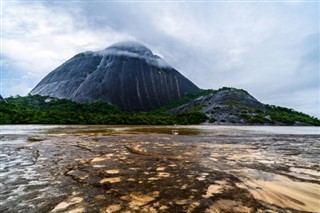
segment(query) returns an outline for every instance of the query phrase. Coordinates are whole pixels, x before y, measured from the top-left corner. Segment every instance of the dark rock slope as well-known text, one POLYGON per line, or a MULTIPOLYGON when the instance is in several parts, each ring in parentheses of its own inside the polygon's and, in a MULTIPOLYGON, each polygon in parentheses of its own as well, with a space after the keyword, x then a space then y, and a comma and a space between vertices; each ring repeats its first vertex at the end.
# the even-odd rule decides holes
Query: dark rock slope
POLYGON ((31 92, 32 95, 39 94, 39 95, 70 99, 82 103, 93 102, 99 100, 107 101, 126 111, 146 111, 154 109, 179 98, 188 93, 198 90, 198 87, 182 75, 176 70, 167 64, 159 57, 153 54, 151 50, 141 44, 134 42, 121 42, 113 45, 101 51, 93 52, 86 52, 78 54, 48 74, 31 92))
POLYGON ((175 108, 169 110, 169 114, 174 114, 184 112, 192 112, 196 111, 201 112, 207 115, 211 122, 220 123, 239 123, 246 124, 252 122, 254 123, 258 121, 257 116, 264 123, 270 123, 271 121, 269 117, 265 116, 266 106, 257 100, 246 91, 241 89, 231 88, 222 88, 215 91, 213 90, 209 95, 201 96, 197 98, 192 100, 187 103, 175 108))
POLYGON ((7 102, 0 94, 0 103, 7 103, 7 102))

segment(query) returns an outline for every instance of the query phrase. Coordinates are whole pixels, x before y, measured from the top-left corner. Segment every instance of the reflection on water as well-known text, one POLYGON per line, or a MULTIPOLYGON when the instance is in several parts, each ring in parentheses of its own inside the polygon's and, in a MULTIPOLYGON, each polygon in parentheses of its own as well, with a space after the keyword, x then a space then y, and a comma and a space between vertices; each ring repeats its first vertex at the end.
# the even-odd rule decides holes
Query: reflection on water
POLYGON ((134 128, 128 129, 127 132, 136 133, 146 133, 165 134, 171 134, 176 133, 180 135, 196 135, 205 134, 205 131, 201 130, 202 129, 190 128, 177 128, 174 126, 172 127, 163 127, 154 128, 150 127, 134 128))
POLYGON ((0 135, 3 134, 12 134, 17 135, 34 134, 41 133, 50 129, 59 128, 65 127, 62 125, 0 125, 0 135))
POLYGON ((149 133, 168 134, 172 134, 172 130, 178 130, 180 135, 235 135, 260 134, 264 135, 273 134, 312 135, 320 135, 320 127, 274 126, 223 126, 203 125, 181 126, 139 126, 103 125, 0 125, 0 134, 32 134, 36 133, 53 134, 117 134, 128 133, 132 134, 137 133, 149 133))

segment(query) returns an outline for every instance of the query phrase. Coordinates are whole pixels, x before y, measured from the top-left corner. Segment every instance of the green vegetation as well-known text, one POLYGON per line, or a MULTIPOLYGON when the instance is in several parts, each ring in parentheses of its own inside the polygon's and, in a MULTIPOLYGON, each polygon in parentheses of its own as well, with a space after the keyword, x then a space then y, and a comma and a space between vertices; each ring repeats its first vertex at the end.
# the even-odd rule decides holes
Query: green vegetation
POLYGON ((288 125, 301 124, 305 124, 317 126, 320 126, 320 120, 316 118, 300 112, 295 111, 295 110, 277 106, 269 105, 265 105, 265 110, 257 109, 245 110, 238 114, 239 117, 246 120, 249 124, 281 124, 288 125))
POLYGON ((34 96, 19 97, 21 96, 11 97, 6 99, 8 103, 0 103, 0 124, 114 124, 159 125, 186 124, 198 124, 206 121, 207 118, 204 114, 196 112, 185 113, 181 113, 171 116, 164 113, 143 112, 137 113, 126 113, 111 105, 105 102, 100 101, 88 104, 81 104, 65 99, 60 99, 45 97, 36 95, 34 96))
POLYGON ((217 90, 220 91, 230 91, 236 93, 237 92, 238 93, 242 93, 240 92, 247 94, 249 93, 245 90, 232 87, 223 87, 217 90))
POLYGON ((272 121, 279 122, 289 125, 293 125, 295 122, 299 122, 317 126, 320 126, 320 120, 316 118, 300 112, 295 111, 295 110, 277 106, 270 105, 266 105, 267 111, 267 112, 270 116, 272 121))
POLYGON ((210 118, 209 121, 209 123, 213 123, 217 121, 215 118, 210 118))
POLYGON ((162 113, 174 108, 178 107, 191 101, 192 100, 201 96, 206 96, 216 91, 214 90, 209 89, 207 90, 200 89, 192 93, 188 94, 184 96, 178 100, 174 101, 159 108, 153 111, 152 113, 162 113))
POLYGON ((193 106, 190 110, 184 110, 173 115, 168 114, 168 110, 185 104, 192 100, 201 96, 206 96, 221 90, 230 90, 230 88, 224 88, 217 90, 199 90, 180 99, 164 106, 151 112, 147 112, 127 113, 103 101, 99 101, 94 103, 84 104, 77 103, 70 100, 45 97, 39 95, 22 97, 18 96, 5 99, 8 103, 0 102, 0 124, 108 124, 112 125, 116 124, 137 125, 168 125, 179 124, 183 125, 194 124, 199 124, 208 121, 209 123, 220 122, 242 123, 253 124, 300 125, 308 124, 309 125, 320 126, 320 120, 316 118, 294 110, 282 107, 267 105, 260 109, 249 107, 243 107, 235 101, 230 103, 226 99, 226 103, 233 104, 229 108, 221 107, 215 107, 210 113, 209 118, 204 114, 200 112, 202 105, 193 106), (229 110, 229 116, 215 120, 215 114, 224 113, 229 110))
POLYGON ((205 122, 207 120, 207 116, 205 114, 198 112, 191 112, 189 113, 180 113, 175 116, 175 119, 178 124, 186 125, 189 124, 197 124, 205 122))

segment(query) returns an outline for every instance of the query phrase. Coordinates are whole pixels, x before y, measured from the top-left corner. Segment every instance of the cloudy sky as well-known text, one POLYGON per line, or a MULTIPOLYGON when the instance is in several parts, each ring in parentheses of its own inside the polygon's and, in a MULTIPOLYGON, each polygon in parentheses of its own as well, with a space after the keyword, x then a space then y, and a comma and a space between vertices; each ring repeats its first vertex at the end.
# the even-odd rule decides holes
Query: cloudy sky
POLYGON ((183 2, 179 1, 154 2, 138 1, 50 1, 26 1, 2 1, 1 68, 1 94, 6 97, 12 95, 26 95, 42 78, 59 65, 79 52, 101 50, 116 42, 130 40, 138 41, 144 44, 200 87, 217 89, 226 86, 245 89, 261 102, 288 107, 319 117, 320 113, 319 38, 319 1, 313 1, 202 1, 183 2))

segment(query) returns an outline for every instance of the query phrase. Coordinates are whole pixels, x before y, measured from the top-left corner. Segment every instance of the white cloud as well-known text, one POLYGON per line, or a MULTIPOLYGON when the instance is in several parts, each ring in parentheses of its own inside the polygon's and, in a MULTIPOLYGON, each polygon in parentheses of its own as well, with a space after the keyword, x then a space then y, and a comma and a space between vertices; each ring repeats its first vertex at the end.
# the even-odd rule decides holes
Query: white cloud
POLYGON ((65 11, 59 8, 48 8, 39 3, 33 3, 23 4, 15 2, 6 2, 3 6, 5 10, 3 14, 3 53, 5 56, 19 62, 15 64, 18 68, 27 72, 36 73, 42 76, 62 63, 67 59, 80 52, 90 49, 94 50, 102 47, 115 41, 131 38, 130 36, 112 31, 110 28, 106 27, 101 30, 91 31, 85 28, 86 23, 80 14, 69 14, 65 11), (82 21, 82 28, 78 28, 75 24, 82 21))

